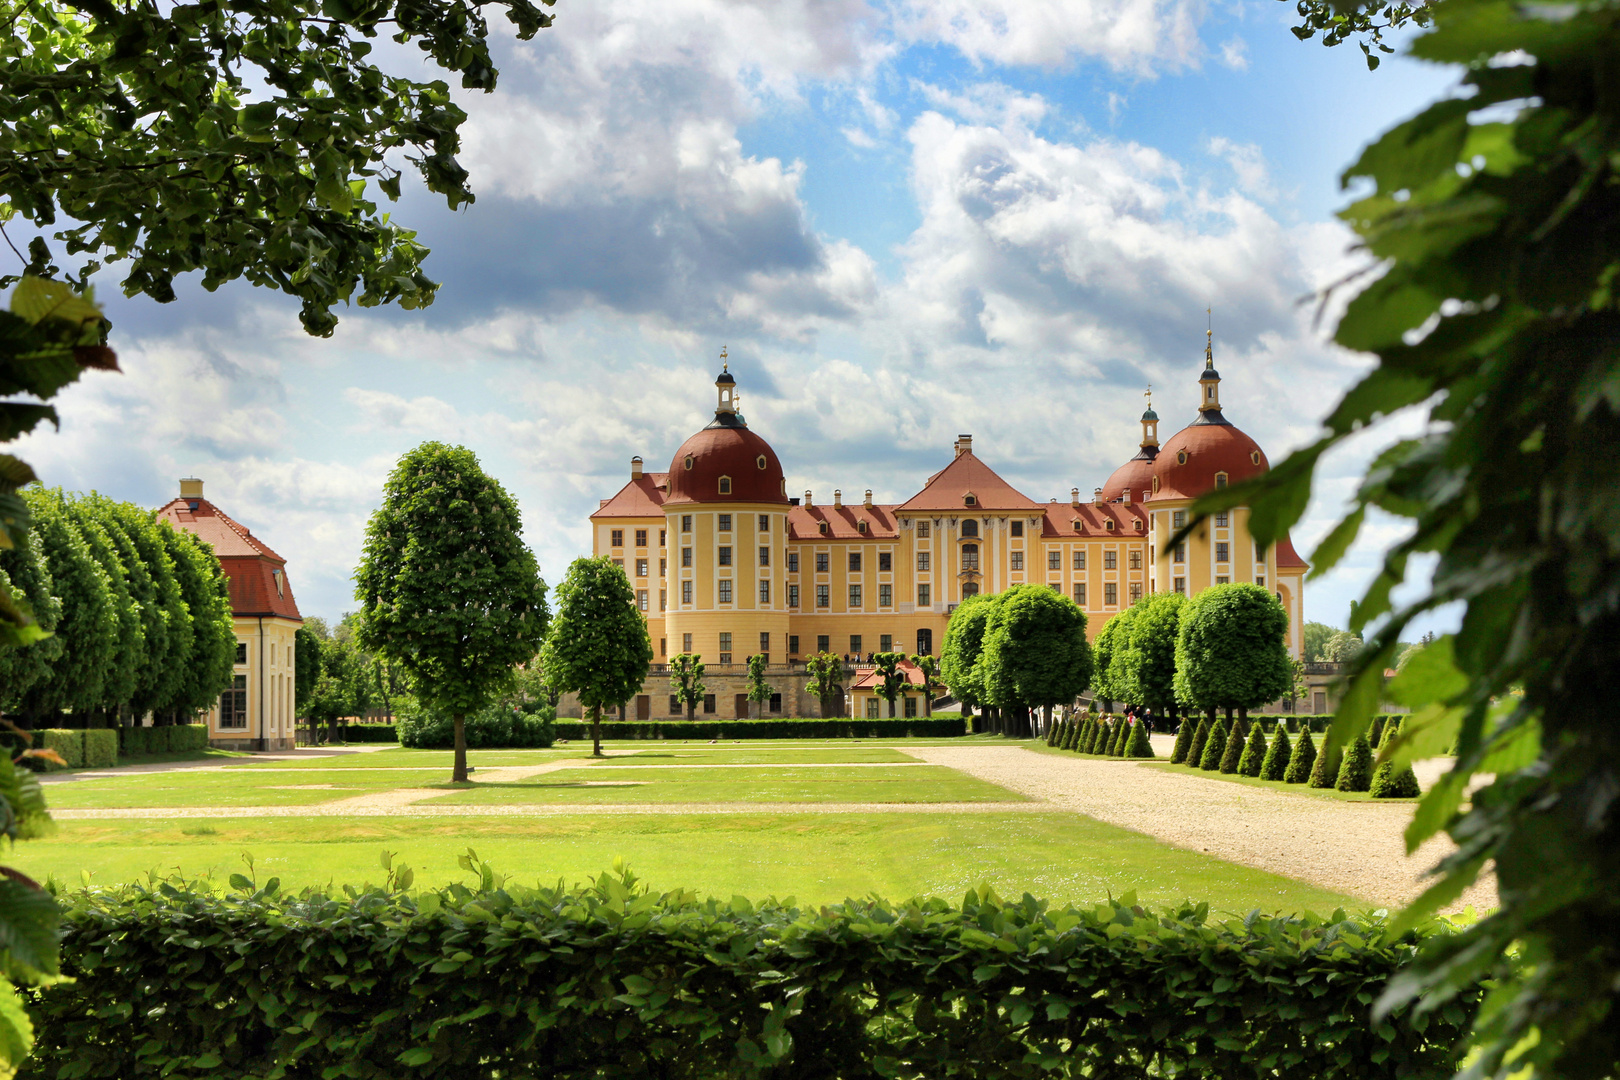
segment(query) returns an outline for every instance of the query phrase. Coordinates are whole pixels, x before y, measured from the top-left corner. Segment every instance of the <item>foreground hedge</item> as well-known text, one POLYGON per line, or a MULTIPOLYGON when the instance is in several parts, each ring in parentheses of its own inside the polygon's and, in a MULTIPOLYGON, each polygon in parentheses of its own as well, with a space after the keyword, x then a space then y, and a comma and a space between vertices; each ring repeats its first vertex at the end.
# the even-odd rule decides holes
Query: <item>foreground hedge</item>
POLYGON ((1423 1017, 1406 1010, 1373 1025, 1368 1005, 1434 925, 1385 943, 1377 918, 1263 917, 1212 923, 1206 905, 1153 914, 1124 899, 1092 909, 1052 909, 1030 897, 1008 904, 983 889, 962 903, 854 901, 817 910, 641 892, 627 873, 572 891, 507 886, 471 853, 462 861, 482 876, 478 890, 280 895, 274 879, 258 889, 238 875, 232 895, 216 895, 179 881, 69 896, 62 970, 76 981, 27 992, 39 1042, 23 1076, 104 1078, 169 1075, 216 1078, 601 1077, 748 1078, 1173 1076, 1193 1080, 1295 1075, 1320 1080, 1420 1080, 1447 1077, 1478 992, 1466 992, 1423 1017))
MULTIPOLYGON (((602 721, 601 728, 602 739, 670 739, 677 740, 839 738, 957 737, 967 734, 966 722, 959 716, 929 718, 859 719, 785 719, 682 721, 602 721)), ((580 740, 591 738, 591 725, 586 720, 559 719, 554 726, 559 739, 580 740)))

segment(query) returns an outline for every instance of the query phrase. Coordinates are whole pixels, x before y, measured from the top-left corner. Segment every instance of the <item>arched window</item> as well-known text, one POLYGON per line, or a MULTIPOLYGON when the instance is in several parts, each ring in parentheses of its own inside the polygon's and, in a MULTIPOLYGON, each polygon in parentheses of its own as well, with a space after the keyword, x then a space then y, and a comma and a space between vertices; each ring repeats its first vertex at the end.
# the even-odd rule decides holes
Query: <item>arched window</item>
POLYGON ((731 478, 728 476, 723 476, 719 478, 719 494, 731 494, 732 488, 731 478))
POLYGON ((1154 476, 1152 479, 1152 490, 1155 494, 1159 491, 1160 482, 1158 477, 1154 476))
POLYGON ((967 519, 963 521, 961 529, 961 535, 965 537, 977 537, 979 534, 979 528, 977 520, 973 519, 967 519))
POLYGON ((1252 464, 1259 465, 1261 462, 1261 453, 1257 450, 1250 453, 1250 454, 1252 464))
POLYGON ((975 544, 963 544, 961 550, 961 569, 975 571, 979 570, 979 546, 975 544))
POLYGON ((768 465, 767 458, 762 454, 756 457, 756 464, 758 469, 763 470, 767 469, 768 465))
POLYGON ((1185 465, 1187 462, 1188 456, 1185 451, 1179 451, 1177 455, 1177 460, 1178 464, 1185 465))
POLYGON ((968 597, 978 595, 980 590, 978 584, 973 582, 968 582, 963 584, 962 589, 962 595, 964 599, 968 597))
POLYGON ((694 457, 691 455, 687 455, 684 459, 683 465, 686 470, 691 470, 694 466, 694 457))
POLYGON ((1224 472, 1218 472, 1215 476, 1215 488, 1220 489, 1227 487, 1228 481, 1228 474, 1224 472))

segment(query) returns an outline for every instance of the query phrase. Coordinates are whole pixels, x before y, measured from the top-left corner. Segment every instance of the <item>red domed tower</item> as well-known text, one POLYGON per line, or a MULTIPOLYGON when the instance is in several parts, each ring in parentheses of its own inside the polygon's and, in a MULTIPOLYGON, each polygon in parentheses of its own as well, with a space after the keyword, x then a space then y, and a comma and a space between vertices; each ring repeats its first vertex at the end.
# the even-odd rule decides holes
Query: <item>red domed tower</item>
POLYGON ((1203 494, 1264 474, 1270 465, 1258 443, 1223 416, 1219 391, 1220 377, 1212 362, 1212 331, 1207 334, 1205 365, 1199 379, 1199 411, 1196 419, 1166 442, 1152 463, 1148 506, 1153 555, 1151 579, 1153 591, 1176 591, 1192 594, 1217 583, 1251 582, 1277 593, 1290 615, 1290 651, 1298 657, 1302 647, 1302 575, 1307 568, 1286 538, 1266 551, 1258 548, 1248 530, 1249 508, 1239 507, 1213 515, 1169 554, 1159 550, 1188 520, 1188 508, 1203 494))
POLYGON ((743 665, 751 654, 765 653, 773 664, 783 663, 787 654, 788 612, 785 578, 789 502, 780 461, 768 442, 750 430, 738 407, 736 381, 725 364, 716 381, 718 400, 714 420, 683 443, 669 464, 668 493, 663 503, 669 540, 668 601, 665 622, 669 653, 694 652, 708 665, 743 665))
POLYGON ((1148 406, 1141 418, 1143 436, 1138 454, 1114 471, 1102 487, 1104 500, 1112 502, 1135 503, 1146 502, 1151 492, 1153 469, 1160 447, 1157 432, 1158 416, 1151 406, 1151 386, 1147 392, 1148 406))

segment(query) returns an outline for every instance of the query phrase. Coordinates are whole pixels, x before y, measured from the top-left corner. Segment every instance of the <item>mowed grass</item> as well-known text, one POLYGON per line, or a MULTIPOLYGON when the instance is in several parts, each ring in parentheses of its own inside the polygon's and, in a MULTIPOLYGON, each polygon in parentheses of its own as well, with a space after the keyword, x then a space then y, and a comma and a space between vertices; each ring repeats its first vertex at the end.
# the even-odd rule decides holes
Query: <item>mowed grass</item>
POLYGON ((426 787, 447 783, 447 769, 413 770, 309 769, 298 771, 246 766, 222 770, 179 770, 49 783, 45 788, 47 805, 54 809, 85 808, 160 808, 230 806, 305 806, 400 788, 426 787))
POLYGON ((1021 795, 942 766, 921 765, 889 767, 878 765, 846 769, 795 766, 706 768, 677 766, 665 769, 635 769, 604 765, 565 769, 514 782, 474 782, 470 788, 432 800, 434 805, 527 805, 608 803, 693 804, 746 802, 779 803, 910 803, 1026 801, 1021 795))
POLYGON ((469 847, 519 883, 578 882, 596 877, 621 856, 655 891, 681 887, 716 896, 795 897, 800 903, 821 904, 874 894, 893 899, 932 894, 958 900, 968 888, 987 884, 1008 897, 1030 893, 1058 904, 1092 904, 1134 889, 1143 903, 1159 907, 1191 898, 1228 913, 1348 909, 1370 907, 1366 901, 1175 847, 1093 819, 1032 809, 1010 813, 777 814, 576 816, 537 818, 388 818, 164 819, 62 822, 55 838, 17 844, 7 861, 27 874, 77 887, 86 872, 97 885, 144 879, 148 872, 223 879, 246 868, 243 853, 252 855, 260 883, 275 875, 289 886, 380 883, 379 854, 386 849, 415 870, 419 888, 468 879, 455 860, 469 847))

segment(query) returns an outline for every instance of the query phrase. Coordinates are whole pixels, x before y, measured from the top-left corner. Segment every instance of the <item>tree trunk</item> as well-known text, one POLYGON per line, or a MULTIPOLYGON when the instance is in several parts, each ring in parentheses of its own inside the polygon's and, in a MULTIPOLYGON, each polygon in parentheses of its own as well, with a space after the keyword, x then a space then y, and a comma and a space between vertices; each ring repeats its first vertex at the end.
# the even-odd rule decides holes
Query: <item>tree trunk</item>
POLYGON ((687 718, 689 722, 695 722, 696 708, 697 703, 696 700, 687 700, 687 718))
POLYGON ((1248 711, 1246 706, 1240 706, 1238 710, 1238 715, 1247 727, 1248 715, 1248 711))
POLYGON ((453 714, 454 746, 454 758, 452 782, 463 783, 468 781, 465 728, 463 714, 453 714))
POLYGON ((923 715, 927 718, 931 718, 932 714, 932 687, 925 685, 923 698, 925 711, 923 715))
POLYGON ((602 757, 600 732, 601 712, 601 706, 600 704, 592 706, 592 721, 593 757, 602 757))

